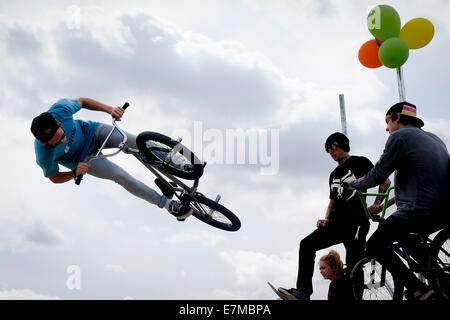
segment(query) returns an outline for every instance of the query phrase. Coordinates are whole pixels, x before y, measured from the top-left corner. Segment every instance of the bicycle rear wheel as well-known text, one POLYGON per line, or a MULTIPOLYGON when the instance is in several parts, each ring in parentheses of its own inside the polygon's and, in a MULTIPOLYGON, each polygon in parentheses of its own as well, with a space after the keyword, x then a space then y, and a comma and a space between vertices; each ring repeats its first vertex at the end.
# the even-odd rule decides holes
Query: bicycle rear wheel
POLYGON ((428 265, 430 281, 433 288, 440 297, 446 299, 450 299, 450 228, 445 228, 438 233, 430 245, 430 253, 428 265))
POLYGON ((236 231, 240 229, 241 225, 239 218, 228 209, 219 203, 199 194, 196 194, 194 199, 191 200, 190 205, 193 209, 193 216, 206 223, 214 227, 227 231, 236 231))
POLYGON ((403 287, 392 275, 388 270, 375 259, 368 257, 364 257, 355 264, 350 276, 352 284, 354 296, 355 296, 356 300, 401 300, 403 296, 403 287))
POLYGON ((141 154, 142 160, 156 166, 162 167, 166 172, 183 179, 194 180, 199 178, 202 176, 204 167, 202 162, 197 158, 193 152, 177 141, 170 138, 170 137, 154 132, 147 131, 139 134, 136 139, 136 143, 141 154), (172 152, 172 157, 168 158, 169 152, 172 152))

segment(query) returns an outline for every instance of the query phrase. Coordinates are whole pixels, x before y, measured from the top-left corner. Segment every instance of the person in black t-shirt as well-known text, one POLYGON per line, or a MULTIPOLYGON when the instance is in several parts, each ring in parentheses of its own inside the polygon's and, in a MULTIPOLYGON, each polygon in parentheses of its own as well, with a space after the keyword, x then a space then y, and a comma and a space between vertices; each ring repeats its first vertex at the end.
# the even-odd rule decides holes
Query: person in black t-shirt
MULTIPOLYGON (((344 180, 350 177, 354 178, 363 176, 375 166, 367 158, 360 156, 348 156, 348 158, 331 173, 329 178, 330 194, 330 198, 334 203, 334 211, 331 211, 327 218, 330 222, 332 220, 338 223, 346 223, 353 224, 357 223, 364 224, 370 224, 366 216, 361 202, 357 194, 356 190, 352 191, 343 188, 342 184, 344 180), (344 214, 336 214, 336 213, 346 212, 344 214)), ((336 150, 331 152, 336 153, 336 150)), ((367 190, 363 190, 364 193, 367 190)))
MULTIPOLYGON (((343 181, 349 177, 359 178, 363 176, 375 166, 366 157, 354 156, 349 155, 350 148, 348 139, 344 134, 337 132, 329 136, 325 143, 325 151, 339 164, 329 177, 330 199, 325 218, 317 221, 317 229, 300 242, 298 274, 296 288, 289 289, 277 288, 286 300, 308 300, 313 291, 312 280, 316 251, 338 244, 343 243, 346 249, 346 259, 347 270, 351 270, 364 250, 367 235, 370 225, 356 191, 344 190, 343 181)), ((379 193, 384 193, 391 184, 388 178, 384 183, 379 186, 379 193)), ((378 206, 383 199, 380 197, 375 200, 375 204, 369 207, 369 211, 375 213, 378 206)))

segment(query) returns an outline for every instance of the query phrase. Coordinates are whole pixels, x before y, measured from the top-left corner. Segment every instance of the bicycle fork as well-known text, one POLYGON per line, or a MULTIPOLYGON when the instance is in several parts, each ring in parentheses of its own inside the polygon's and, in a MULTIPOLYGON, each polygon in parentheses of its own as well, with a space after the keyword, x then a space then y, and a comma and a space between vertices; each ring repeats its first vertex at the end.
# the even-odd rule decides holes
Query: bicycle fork
POLYGON ((367 286, 368 289, 377 289, 383 286, 385 282, 385 271, 383 267, 381 272, 380 277, 381 278, 379 282, 376 282, 376 278, 375 277, 378 272, 376 266, 376 262, 375 260, 371 260, 370 267, 369 278, 369 282, 367 286))
POLYGON ((394 292, 394 290, 390 285, 390 284, 386 282, 386 268, 383 266, 381 266, 381 273, 379 269, 380 267, 376 265, 376 261, 372 259, 370 265, 369 279, 369 283, 367 285, 367 289, 375 289, 375 290, 381 287, 385 286, 391 296, 393 296, 394 292), (380 278, 380 279, 377 283, 376 281, 376 274, 379 274, 380 278))

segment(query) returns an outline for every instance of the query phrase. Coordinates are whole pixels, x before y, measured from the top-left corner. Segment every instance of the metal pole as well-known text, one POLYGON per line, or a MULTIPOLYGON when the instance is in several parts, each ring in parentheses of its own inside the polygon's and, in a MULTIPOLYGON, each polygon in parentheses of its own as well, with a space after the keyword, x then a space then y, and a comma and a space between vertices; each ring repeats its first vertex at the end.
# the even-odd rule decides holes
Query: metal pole
POLYGON ((346 118, 345 107, 344 94, 340 94, 339 96, 340 110, 341 119, 342 133, 347 136, 347 125, 346 118))
POLYGON ((404 82, 403 74, 402 69, 400 66, 398 69, 397 67, 397 73, 398 89, 400 102, 405 101, 406 101, 405 89, 404 82))

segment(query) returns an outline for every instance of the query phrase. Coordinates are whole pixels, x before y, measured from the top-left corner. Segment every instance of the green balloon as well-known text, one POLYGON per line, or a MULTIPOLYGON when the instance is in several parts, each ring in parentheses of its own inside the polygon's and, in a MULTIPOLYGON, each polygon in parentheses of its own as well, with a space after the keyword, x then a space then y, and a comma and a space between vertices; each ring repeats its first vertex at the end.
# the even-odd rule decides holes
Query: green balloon
POLYGON ((383 41, 393 37, 398 37, 401 27, 401 21, 399 15, 395 9, 387 5, 378 5, 372 9, 367 18, 367 24, 369 30, 376 39, 383 41))
POLYGON ((383 65, 389 68, 398 68, 402 66, 407 60, 409 56, 409 50, 408 46, 405 41, 399 38, 391 38, 382 43, 379 49, 379 58, 383 65))

